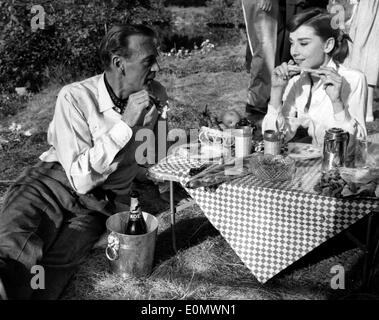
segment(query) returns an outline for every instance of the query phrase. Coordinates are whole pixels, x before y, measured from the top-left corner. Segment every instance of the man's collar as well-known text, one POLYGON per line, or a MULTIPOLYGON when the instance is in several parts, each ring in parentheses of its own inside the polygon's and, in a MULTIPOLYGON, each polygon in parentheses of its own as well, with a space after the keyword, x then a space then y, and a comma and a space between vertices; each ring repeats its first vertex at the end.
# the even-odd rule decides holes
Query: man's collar
POLYGON ((98 97, 99 105, 99 110, 100 112, 104 112, 115 107, 115 106, 110 96, 106 87, 104 77, 105 73, 103 73, 100 78, 99 80, 98 87, 98 93, 99 99, 98 97))

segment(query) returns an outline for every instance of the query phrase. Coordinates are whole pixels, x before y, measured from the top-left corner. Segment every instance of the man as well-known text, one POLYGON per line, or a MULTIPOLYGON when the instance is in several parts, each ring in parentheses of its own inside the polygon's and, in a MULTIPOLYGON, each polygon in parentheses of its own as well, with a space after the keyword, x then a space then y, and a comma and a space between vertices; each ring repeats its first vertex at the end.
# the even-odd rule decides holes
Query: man
POLYGON ((153 129, 158 117, 157 107, 151 102, 150 93, 162 101, 167 101, 166 91, 159 83, 153 80, 158 69, 155 36, 153 30, 140 25, 122 25, 111 28, 100 45, 100 56, 105 69, 103 74, 65 86, 58 95, 54 117, 48 129, 48 141, 52 147, 40 157, 40 162, 23 173, 8 192, 0 217, 0 297, 15 299, 57 299, 68 281, 105 229, 105 218, 122 208, 127 208, 131 183, 141 170, 135 159, 136 142, 134 138, 137 131, 142 128, 153 129), (43 266, 45 274, 44 289, 38 289, 30 283, 33 277, 32 268, 36 265, 43 266))

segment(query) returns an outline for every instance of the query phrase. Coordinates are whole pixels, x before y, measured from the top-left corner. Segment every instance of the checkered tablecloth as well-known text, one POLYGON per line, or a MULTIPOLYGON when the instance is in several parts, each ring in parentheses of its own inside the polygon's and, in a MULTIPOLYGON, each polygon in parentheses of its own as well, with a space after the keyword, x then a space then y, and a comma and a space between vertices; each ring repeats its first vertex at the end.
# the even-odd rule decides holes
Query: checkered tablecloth
MULTIPOLYGON (((259 281, 264 283, 278 273, 314 249, 327 240, 341 232, 378 207, 378 201, 340 199, 318 195, 312 190, 320 176, 321 159, 297 162, 296 173, 292 181, 277 183, 258 180, 252 174, 222 184, 214 191, 202 189, 186 189, 195 200, 209 220, 220 232, 236 253, 259 281)), ((165 180, 179 181, 184 185, 189 178, 188 174, 191 167, 200 166, 199 162, 180 157, 170 156, 149 169, 152 176, 165 180)))

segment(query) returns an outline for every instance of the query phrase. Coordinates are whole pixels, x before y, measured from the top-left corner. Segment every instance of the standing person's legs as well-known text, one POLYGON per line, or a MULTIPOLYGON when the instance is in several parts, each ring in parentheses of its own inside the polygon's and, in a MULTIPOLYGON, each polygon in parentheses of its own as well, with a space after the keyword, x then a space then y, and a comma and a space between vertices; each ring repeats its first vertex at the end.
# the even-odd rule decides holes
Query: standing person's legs
POLYGON ((249 43, 248 41, 246 46, 245 61, 245 66, 247 73, 250 73, 252 57, 252 54, 250 48, 249 43))
POLYGON ((375 86, 369 85, 368 88, 368 98, 367 105, 366 118, 366 122, 373 122, 374 120, 373 108, 374 100, 374 92, 375 86))
POLYGON ((257 112, 263 114, 267 112, 267 103, 270 97, 271 81, 271 74, 275 64, 276 41, 277 35, 277 17, 279 8, 277 0, 272 2, 272 8, 270 12, 265 12, 259 8, 256 1, 242 0, 243 9, 249 43, 252 53, 251 74, 251 78, 248 90, 248 104, 245 112, 252 113, 257 112))
POLYGON ((8 299, 7 295, 5 291, 5 288, 1 279, 0 277, 0 300, 6 300, 8 299))
POLYGON ((286 1, 284 0, 278 0, 279 2, 278 20, 277 33, 277 46, 275 60, 275 64, 276 66, 281 64, 282 62, 286 61, 287 53, 285 50, 286 47, 286 51, 288 47, 285 41, 287 41, 286 18, 286 1), (286 55, 286 57, 282 56, 286 55))

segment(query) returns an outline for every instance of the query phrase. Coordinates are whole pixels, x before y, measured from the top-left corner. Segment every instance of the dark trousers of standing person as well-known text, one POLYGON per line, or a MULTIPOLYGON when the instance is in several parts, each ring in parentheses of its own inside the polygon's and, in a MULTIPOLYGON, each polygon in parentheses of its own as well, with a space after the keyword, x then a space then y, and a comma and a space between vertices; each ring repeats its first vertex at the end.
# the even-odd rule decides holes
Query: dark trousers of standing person
POLYGON ((277 27, 277 18, 279 5, 277 1, 273 1, 271 12, 265 12, 259 8, 259 1, 255 0, 242 0, 242 4, 247 33, 248 43, 252 56, 250 70, 251 75, 248 90, 248 95, 246 113, 252 113, 256 112, 264 114, 266 112, 267 104, 270 94, 271 78, 271 74, 275 64, 276 41, 277 27))
POLYGON ((57 299, 78 267, 105 229, 105 219, 114 210, 109 202, 102 196, 101 192, 82 195, 75 193, 70 186, 64 170, 59 163, 53 163, 39 162, 38 164, 24 171, 13 186, 9 189, 0 216, 0 277, 4 284, 8 299, 57 299), (32 269, 35 265, 44 267, 44 277, 40 277, 33 285, 33 277, 42 275, 32 269))

